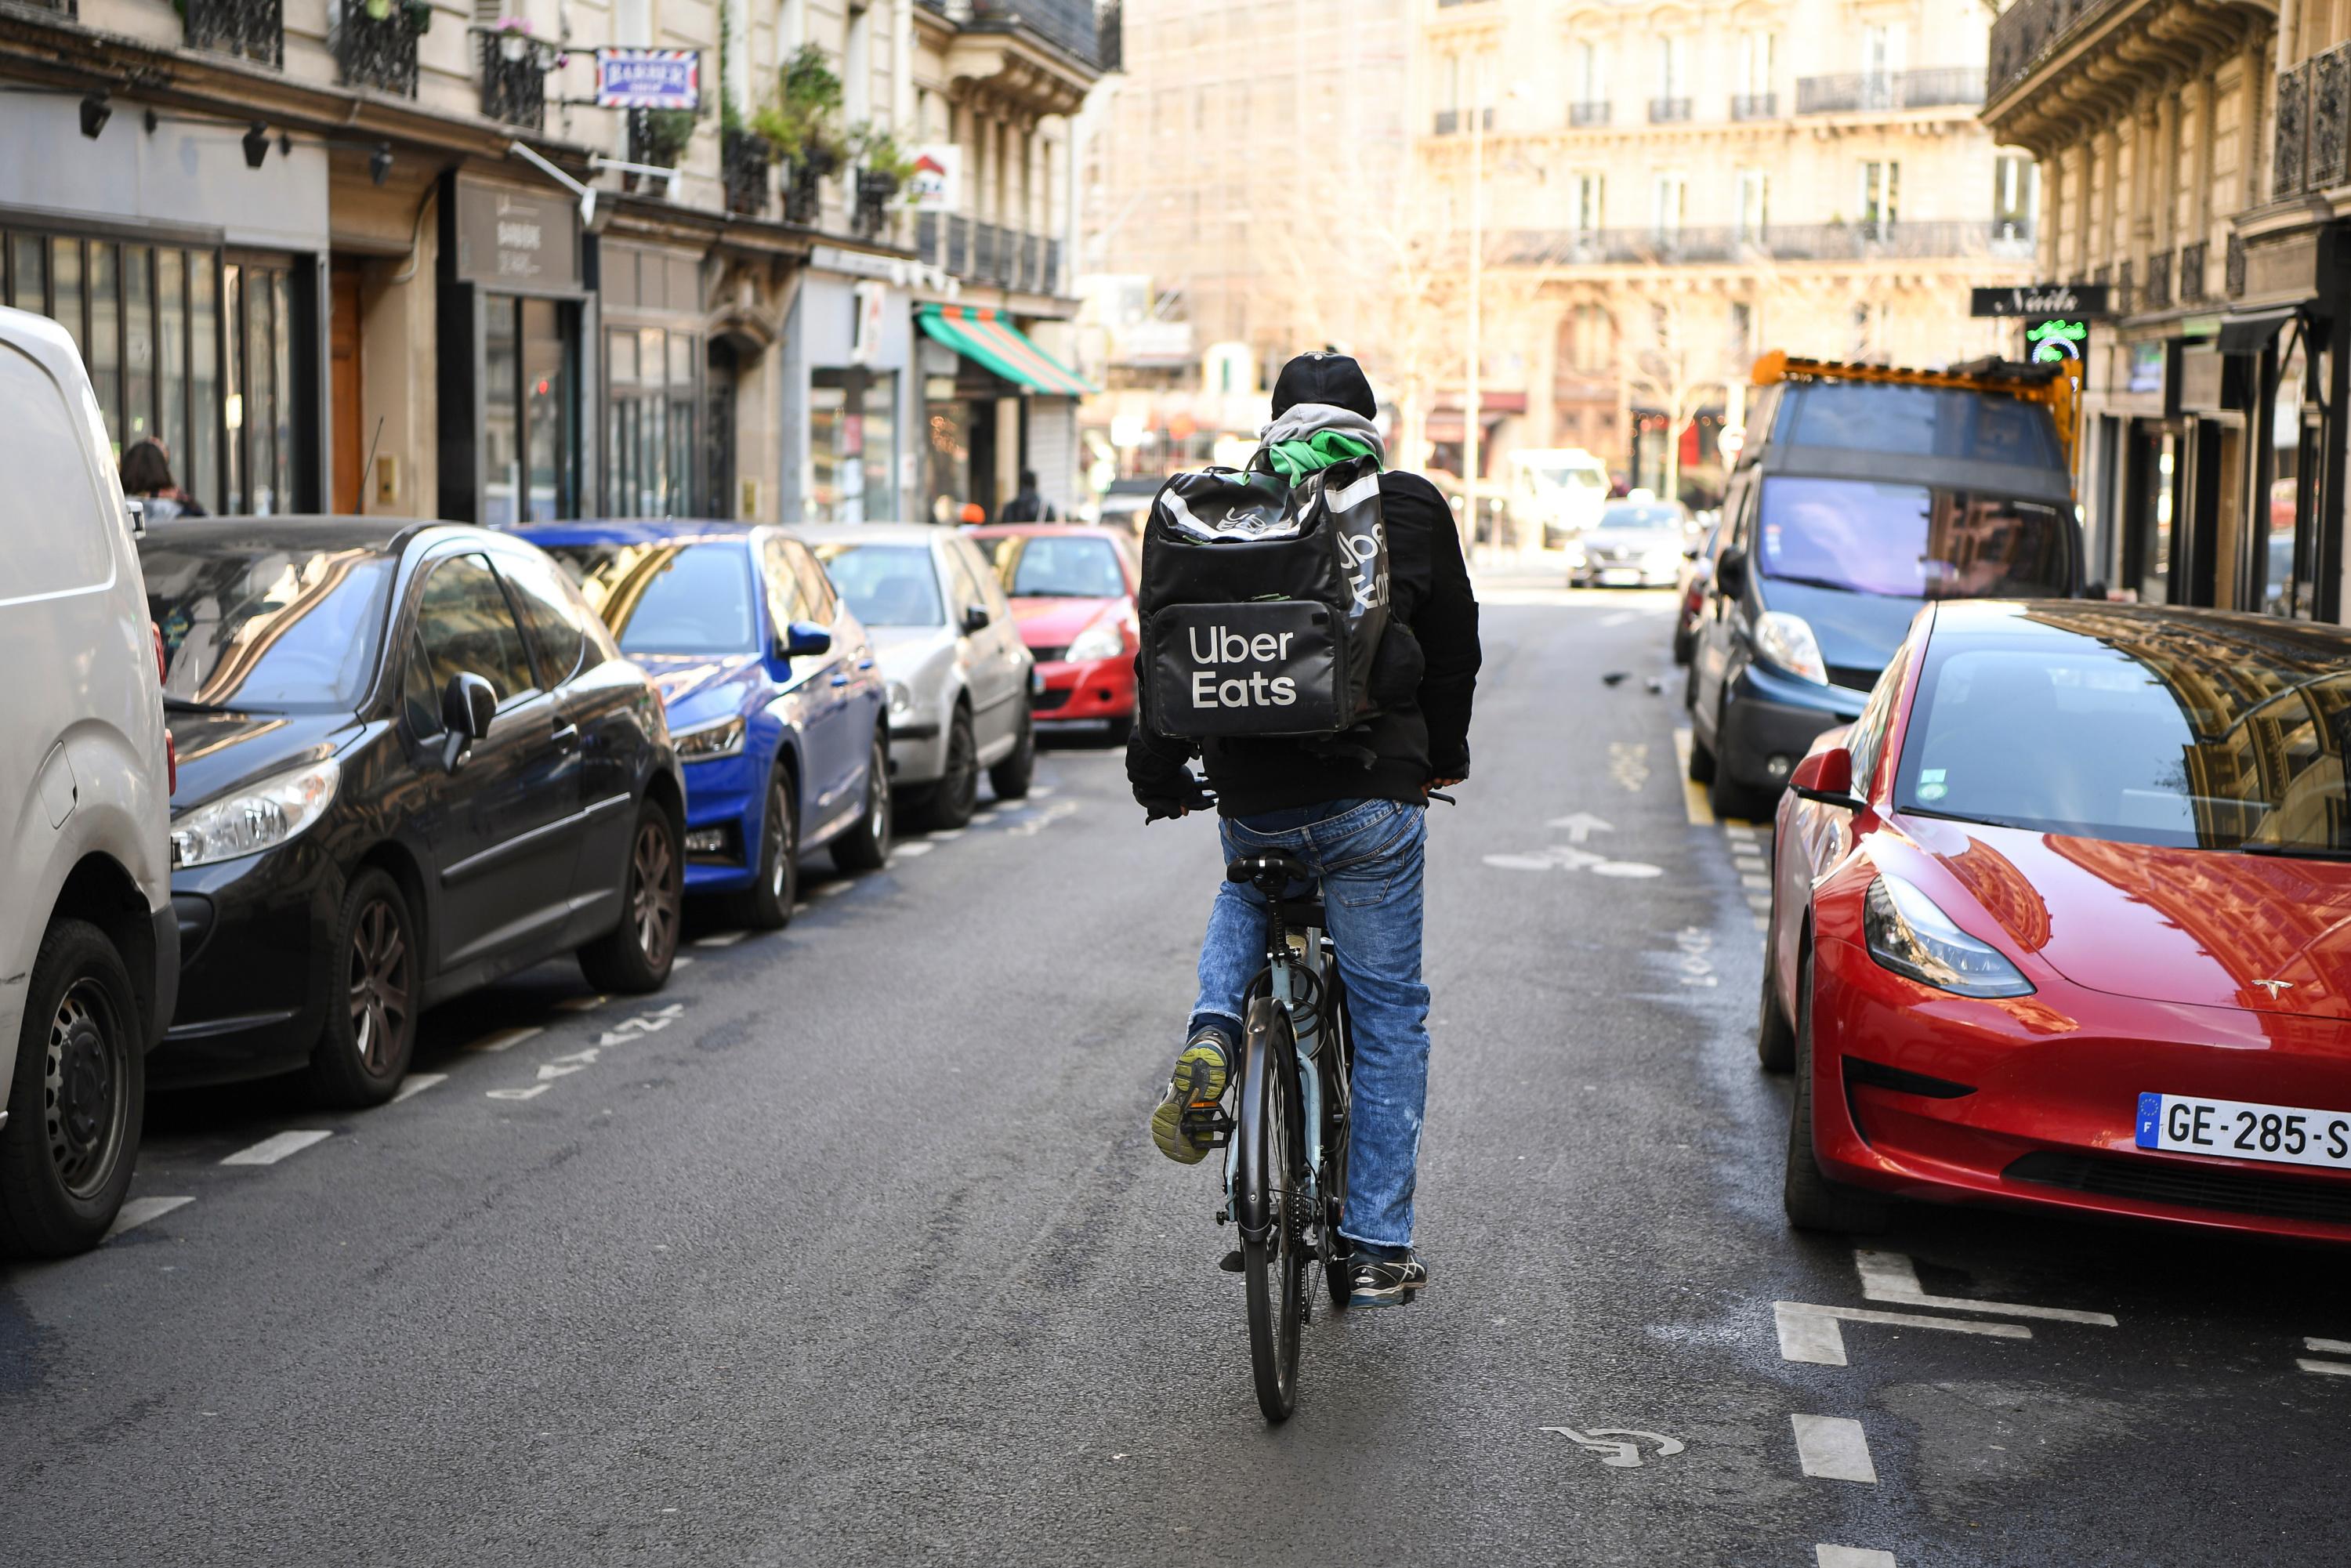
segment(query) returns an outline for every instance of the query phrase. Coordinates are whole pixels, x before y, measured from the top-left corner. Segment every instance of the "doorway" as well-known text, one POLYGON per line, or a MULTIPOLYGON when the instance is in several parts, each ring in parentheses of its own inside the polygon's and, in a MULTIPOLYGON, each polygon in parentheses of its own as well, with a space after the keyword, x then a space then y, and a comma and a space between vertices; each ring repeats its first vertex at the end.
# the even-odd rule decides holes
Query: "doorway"
POLYGON ((332 511, 340 516, 356 516, 365 511, 365 455, 362 439, 361 265, 339 256, 330 263, 330 363, 329 401, 332 511))

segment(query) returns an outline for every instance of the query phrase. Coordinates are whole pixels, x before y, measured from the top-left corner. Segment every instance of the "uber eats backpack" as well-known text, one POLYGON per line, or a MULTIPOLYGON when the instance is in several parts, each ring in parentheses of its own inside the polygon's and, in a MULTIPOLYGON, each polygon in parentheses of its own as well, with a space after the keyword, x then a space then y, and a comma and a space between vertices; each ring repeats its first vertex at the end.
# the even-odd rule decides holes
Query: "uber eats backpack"
POLYGON ((1141 695, 1144 721, 1162 736, 1176 737, 1331 737, 1371 716, 1370 683, 1389 607, 1389 561, 1375 458, 1362 455, 1310 474, 1295 486, 1271 472, 1212 468, 1169 477, 1155 498, 1144 534, 1138 606, 1144 680, 1141 695))

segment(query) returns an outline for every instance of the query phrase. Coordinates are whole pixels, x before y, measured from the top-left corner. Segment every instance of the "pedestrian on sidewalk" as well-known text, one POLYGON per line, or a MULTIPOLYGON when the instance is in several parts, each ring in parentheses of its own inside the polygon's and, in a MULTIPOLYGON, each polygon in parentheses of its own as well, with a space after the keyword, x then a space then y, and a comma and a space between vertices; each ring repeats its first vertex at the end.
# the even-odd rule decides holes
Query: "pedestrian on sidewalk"
POLYGON ((126 497, 141 500, 144 518, 150 524, 167 522, 179 517, 203 517, 208 514, 199 502, 175 484, 170 468, 168 451, 161 441, 148 436, 131 444, 124 452, 120 462, 120 481, 126 497))
POLYGON ((1061 520, 1058 510, 1040 496, 1037 476, 1033 470, 1023 469, 1019 476, 1019 486, 1014 497, 1006 504, 1000 519, 1007 523, 1049 523, 1061 520))

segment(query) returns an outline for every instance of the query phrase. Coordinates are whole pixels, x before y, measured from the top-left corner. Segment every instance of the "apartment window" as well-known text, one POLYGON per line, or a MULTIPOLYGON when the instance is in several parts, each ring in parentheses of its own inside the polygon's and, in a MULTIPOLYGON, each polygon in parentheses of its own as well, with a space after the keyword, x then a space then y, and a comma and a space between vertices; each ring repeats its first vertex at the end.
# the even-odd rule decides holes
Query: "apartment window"
POLYGON ((1592 41, 1580 41, 1575 47, 1573 64, 1574 101, 1586 104, 1603 101, 1607 99, 1604 54, 1601 46, 1592 41))
POLYGON ((1902 32, 1898 24, 1868 24, 1864 28, 1863 67, 1865 106, 1871 108, 1892 108, 1895 92, 1895 79, 1901 68, 1902 32))
POLYGON ((2030 158, 2008 153, 1995 159, 1994 221, 1996 232, 2002 237, 2020 237, 2032 234, 2038 203, 2038 167, 2030 158))
POLYGON ((1686 46, 1684 38, 1675 35, 1665 35, 1656 38, 1656 97, 1665 99, 1677 99, 1686 96, 1686 46))
POLYGON ((1465 66, 1463 57, 1458 54, 1445 57, 1446 108, 1458 112, 1463 107, 1465 82, 1465 66))
POLYGON ((1729 352, 1734 364, 1742 365, 1754 353, 1753 310, 1751 304, 1738 300, 1729 306, 1729 352))
POLYGON ((1760 242, 1764 234, 1768 219, 1768 173, 1763 170, 1743 169, 1737 172, 1736 235, 1742 241, 1760 242))
POLYGON ((1605 309, 1597 304, 1583 304, 1572 308, 1566 325, 1566 356, 1571 370, 1585 373, 1600 373, 1610 369, 1614 361, 1614 322, 1605 309))
POLYGON ((1652 232, 1657 238, 1669 240, 1677 237, 1681 229, 1687 204, 1687 177, 1680 173, 1660 173, 1654 177, 1652 197, 1652 232))
POLYGON ((852 126, 872 119, 872 31, 870 8, 859 5, 848 11, 842 62, 843 114, 852 126))
POLYGON ((1604 225, 1604 175, 1596 172, 1586 172, 1575 175, 1574 198, 1574 225, 1576 231, 1582 234, 1597 233, 1604 225))
POLYGON ((1881 238, 1891 229, 1897 218, 1899 166, 1897 162, 1868 161, 1861 165, 1860 213, 1866 237, 1881 238))
POLYGON ((1776 50, 1776 35, 1771 32, 1747 31, 1740 36, 1739 63, 1739 93, 1750 99, 1763 98, 1772 92, 1776 50))

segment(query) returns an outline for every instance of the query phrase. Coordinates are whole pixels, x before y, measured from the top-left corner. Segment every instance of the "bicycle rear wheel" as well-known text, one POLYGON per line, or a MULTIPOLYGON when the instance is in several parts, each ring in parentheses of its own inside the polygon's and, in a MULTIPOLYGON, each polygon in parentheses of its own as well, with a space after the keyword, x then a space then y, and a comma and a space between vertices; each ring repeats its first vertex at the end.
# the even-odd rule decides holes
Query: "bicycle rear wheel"
POLYGON ((1305 1312, 1301 1130, 1295 1089, 1294 1042, 1287 1015, 1269 998, 1257 998, 1247 1005, 1245 1068, 1239 1103, 1235 1200, 1240 1226, 1252 1366, 1259 1404, 1269 1424, 1288 1419, 1295 1408, 1301 1322, 1305 1312))

